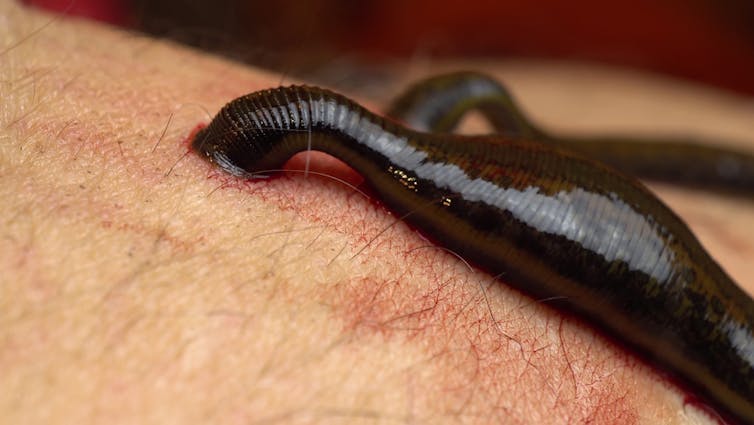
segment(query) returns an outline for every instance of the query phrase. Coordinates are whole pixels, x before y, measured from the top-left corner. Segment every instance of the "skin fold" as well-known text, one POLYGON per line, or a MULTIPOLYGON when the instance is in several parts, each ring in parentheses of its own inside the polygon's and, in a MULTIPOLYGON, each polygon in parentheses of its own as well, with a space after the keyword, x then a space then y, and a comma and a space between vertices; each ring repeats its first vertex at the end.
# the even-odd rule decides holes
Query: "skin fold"
MULTIPOLYGON (((188 152, 187 140, 198 125, 206 123, 227 101, 248 92, 292 82, 287 78, 172 44, 80 20, 44 14, 6 0, 0 1, 0 310, 0 417, 4 423, 155 423, 418 424, 709 423, 685 391, 590 328, 465 266, 458 258, 430 243, 352 188, 313 173, 343 176, 343 167, 311 155, 308 178, 296 170, 281 178, 246 182, 225 174, 188 152)), ((537 123, 566 130, 681 129, 751 142, 751 110, 746 100, 704 88, 616 70, 549 63, 489 63, 486 70, 505 77, 537 123), (574 92, 584 96, 579 108, 571 107, 574 92)), ((751 293, 752 207, 740 200, 653 184, 652 188, 686 220, 713 256, 751 293)), ((395 73, 412 81, 441 67, 415 63, 395 73)), ((478 68, 478 64, 452 63, 451 67, 478 68)), ((376 100, 351 92, 360 101, 376 100)))
POLYGON ((509 283, 538 299, 553 299, 555 304, 580 314, 684 380, 726 416, 742 423, 754 422, 754 303, 708 254, 684 223, 643 185, 599 163, 534 142, 499 136, 477 137, 419 133, 388 122, 341 95, 314 87, 293 86, 256 92, 231 101, 192 141, 193 150, 232 175, 254 178, 279 168, 295 153, 310 150, 322 151, 345 161, 361 174, 386 206, 425 235, 495 276, 506 276, 509 283))

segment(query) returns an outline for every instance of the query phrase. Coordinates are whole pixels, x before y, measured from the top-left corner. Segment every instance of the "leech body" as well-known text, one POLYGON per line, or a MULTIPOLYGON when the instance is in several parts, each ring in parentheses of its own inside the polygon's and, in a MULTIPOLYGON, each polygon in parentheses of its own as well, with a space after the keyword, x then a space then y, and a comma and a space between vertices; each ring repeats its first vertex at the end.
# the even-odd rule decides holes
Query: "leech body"
POLYGON ((701 246, 686 225, 640 183, 594 161, 538 143, 497 136, 461 136, 414 132, 373 114, 339 94, 311 87, 290 87, 252 93, 226 105, 192 143, 192 149, 229 173, 249 177, 279 168, 295 153, 311 148, 339 158, 360 172, 384 205, 428 237, 493 275, 503 275, 505 281, 537 299, 556 297, 558 306, 572 310, 676 375, 726 415, 746 423, 754 423, 754 301, 735 284, 701 246))
POLYGON ((397 97, 389 108, 387 115, 400 120, 413 129, 429 132, 452 132, 465 114, 473 110, 481 112, 497 132, 511 137, 533 140, 570 150, 608 164, 617 169, 637 177, 729 193, 754 199, 754 154, 716 146, 699 140, 672 138, 643 139, 617 136, 593 137, 573 137, 551 134, 533 123, 527 117, 504 86, 488 75, 476 72, 455 72, 422 80, 397 97))

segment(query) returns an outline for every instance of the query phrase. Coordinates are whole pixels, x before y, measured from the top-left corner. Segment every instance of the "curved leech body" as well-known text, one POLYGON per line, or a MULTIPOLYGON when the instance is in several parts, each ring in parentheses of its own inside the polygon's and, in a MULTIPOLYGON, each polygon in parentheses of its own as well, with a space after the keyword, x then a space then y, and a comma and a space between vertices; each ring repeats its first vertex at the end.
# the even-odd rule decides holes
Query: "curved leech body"
POLYGON ((427 236, 491 274, 504 274, 506 282, 536 298, 558 297, 557 305, 575 312, 632 347, 677 376, 725 414, 745 422, 754 422, 754 302, 728 277, 702 247, 684 223, 641 184, 591 160, 537 143, 496 136, 464 136, 431 134, 412 131, 374 115, 341 95, 311 87, 289 87, 253 93, 227 104, 191 144, 194 150, 226 171, 243 177, 277 168, 296 153, 310 148, 339 158, 360 172, 384 205, 427 236))
POLYGON ((505 87, 490 76, 476 72, 455 72, 425 79, 410 87, 401 95, 397 97, 389 108, 387 115, 399 120, 415 130, 431 132, 452 132, 466 113, 475 110, 480 111, 497 132, 511 137, 538 141, 576 152, 610 165, 624 172, 637 177, 735 194, 750 198, 754 197, 754 154, 717 146, 698 140, 678 138, 649 138, 643 139, 617 136, 577 137, 555 135, 545 131, 530 121, 505 87))

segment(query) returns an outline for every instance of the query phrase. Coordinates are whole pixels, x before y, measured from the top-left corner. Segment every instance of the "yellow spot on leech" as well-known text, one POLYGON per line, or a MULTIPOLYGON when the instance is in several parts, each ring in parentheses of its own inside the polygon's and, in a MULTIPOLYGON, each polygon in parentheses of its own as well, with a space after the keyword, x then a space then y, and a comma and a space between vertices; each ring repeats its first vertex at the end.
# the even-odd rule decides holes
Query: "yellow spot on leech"
POLYGON ((403 170, 390 165, 387 170, 407 188, 416 192, 418 189, 417 178, 411 176, 403 170))

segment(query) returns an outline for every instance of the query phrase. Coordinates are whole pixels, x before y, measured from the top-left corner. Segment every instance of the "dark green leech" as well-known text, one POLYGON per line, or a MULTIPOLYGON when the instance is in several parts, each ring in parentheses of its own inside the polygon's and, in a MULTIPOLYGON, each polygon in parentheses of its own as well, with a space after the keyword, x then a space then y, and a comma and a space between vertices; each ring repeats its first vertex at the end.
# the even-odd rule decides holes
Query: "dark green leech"
POLYGON ((227 104, 192 142, 193 150, 231 174, 250 177, 278 168, 294 154, 309 148, 338 157, 362 174, 385 205, 427 236, 493 275, 505 274, 507 282, 536 298, 558 298, 557 305, 575 312, 615 336, 690 385, 701 396, 728 417, 754 424, 754 302, 733 282, 703 248, 684 223, 640 183, 594 161, 537 143, 500 136, 466 136, 417 133, 375 115, 339 94, 311 87, 289 87, 253 93, 227 104))
POLYGON ((429 78, 413 85, 397 98, 389 109, 388 115, 406 123, 409 127, 428 132, 452 132, 465 114, 478 109, 499 133, 514 137, 539 141, 575 151, 608 164, 628 174, 647 179, 692 186, 710 190, 726 192, 750 198, 754 197, 754 154, 719 147, 688 139, 641 139, 629 137, 567 137, 550 134, 532 123, 517 105, 509 91, 490 76, 476 72, 457 72, 429 78))

